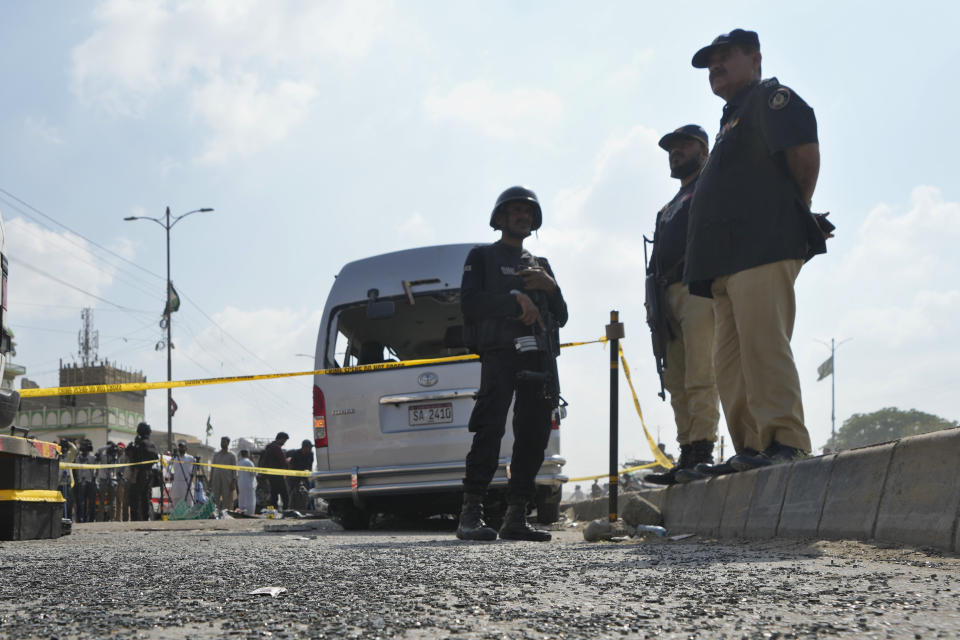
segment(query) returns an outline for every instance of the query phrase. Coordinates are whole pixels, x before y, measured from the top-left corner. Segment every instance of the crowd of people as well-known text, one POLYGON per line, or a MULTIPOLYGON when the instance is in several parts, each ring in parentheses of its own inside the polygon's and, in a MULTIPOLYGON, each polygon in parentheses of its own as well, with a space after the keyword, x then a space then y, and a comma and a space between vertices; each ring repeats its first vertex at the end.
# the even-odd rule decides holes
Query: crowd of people
POLYGON ((61 462, 93 466, 60 470, 59 488, 64 498, 64 517, 79 523, 102 521, 126 521, 147 520, 159 513, 161 502, 172 508, 181 502, 188 507, 213 501, 217 513, 230 512, 255 515, 260 507, 307 510, 309 503, 307 478, 299 476, 266 475, 229 467, 254 467, 312 471, 314 457, 312 442, 304 439, 299 449, 283 450, 289 436, 282 432, 264 450, 255 464, 248 449, 230 452, 230 437, 221 438, 220 449, 213 457, 209 466, 190 453, 186 441, 179 441, 175 450, 164 454, 165 464, 161 464, 160 452, 151 440, 151 429, 147 423, 139 423, 135 440, 129 443, 109 441, 95 451, 90 440, 61 439, 61 462), (257 500, 258 474, 262 483, 269 487, 268 497, 257 500))

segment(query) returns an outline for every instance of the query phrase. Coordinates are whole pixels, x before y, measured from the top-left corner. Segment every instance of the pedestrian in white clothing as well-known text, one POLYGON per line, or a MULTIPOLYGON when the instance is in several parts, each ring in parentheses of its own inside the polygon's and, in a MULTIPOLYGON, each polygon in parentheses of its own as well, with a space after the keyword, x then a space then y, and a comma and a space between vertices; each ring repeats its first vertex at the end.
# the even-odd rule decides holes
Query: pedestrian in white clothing
POLYGON ((187 506, 194 506, 193 493, 190 488, 195 458, 186 452, 186 442, 182 440, 178 442, 178 449, 172 458, 170 464, 172 477, 171 496, 174 508, 181 501, 186 501, 187 506))
MULTIPOLYGON (((254 515, 256 512, 256 474, 251 471, 238 471, 237 476, 238 494, 238 506, 239 510, 249 515, 254 515)), ((249 451, 244 449, 240 451, 240 458, 237 463, 238 466, 249 467, 255 467, 254 463, 249 458, 249 451)))

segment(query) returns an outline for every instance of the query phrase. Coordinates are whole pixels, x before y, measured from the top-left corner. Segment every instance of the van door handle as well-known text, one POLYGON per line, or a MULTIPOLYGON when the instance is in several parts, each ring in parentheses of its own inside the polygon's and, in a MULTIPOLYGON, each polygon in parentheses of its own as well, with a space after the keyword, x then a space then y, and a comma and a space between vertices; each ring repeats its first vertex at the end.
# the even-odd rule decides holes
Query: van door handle
POLYGON ((475 388, 462 388, 460 389, 451 389, 439 391, 414 392, 403 394, 384 396, 379 399, 380 405, 398 405, 403 403, 424 402, 463 398, 476 398, 479 389, 475 388))

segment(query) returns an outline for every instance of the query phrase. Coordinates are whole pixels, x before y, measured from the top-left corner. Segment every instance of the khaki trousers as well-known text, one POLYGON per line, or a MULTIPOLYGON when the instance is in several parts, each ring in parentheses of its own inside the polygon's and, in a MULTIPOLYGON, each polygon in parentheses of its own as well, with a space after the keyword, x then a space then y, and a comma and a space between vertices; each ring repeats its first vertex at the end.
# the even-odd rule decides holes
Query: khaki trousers
POLYGON ((805 427, 799 379, 790 344, 796 312, 794 284, 802 265, 802 259, 780 261, 748 269, 715 279, 712 286, 713 304, 716 321, 716 373, 721 402, 734 446, 738 452, 748 446, 761 452, 774 442, 811 452, 810 437, 805 427))
POLYGON ((714 313, 710 299, 691 295, 683 283, 675 283, 668 286, 666 293, 668 323, 675 337, 666 344, 666 364, 664 372, 664 385, 669 392, 676 422, 678 443, 682 445, 698 441, 716 442, 719 417, 718 394, 714 369, 714 313))

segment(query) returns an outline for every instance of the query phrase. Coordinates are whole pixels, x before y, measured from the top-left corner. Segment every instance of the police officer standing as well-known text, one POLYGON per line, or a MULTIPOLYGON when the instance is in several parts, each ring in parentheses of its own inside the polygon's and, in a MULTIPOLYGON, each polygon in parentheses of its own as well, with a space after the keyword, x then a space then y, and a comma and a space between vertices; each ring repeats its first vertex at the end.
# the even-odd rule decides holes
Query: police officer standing
POLYGON ((559 329, 568 321, 567 307, 547 259, 536 258, 523 248, 523 240, 542 225, 542 211, 534 191, 519 186, 506 189, 497 199, 489 224, 502 235, 498 242, 472 249, 465 262, 461 291, 465 340, 480 356, 482 365, 480 390, 468 426, 474 437, 467 457, 463 504, 456 537, 469 540, 494 540, 498 533, 483 522, 483 496, 499 465, 499 453, 509 407, 515 396, 513 425, 514 443, 511 459, 506 515, 499 533, 500 539, 549 541, 551 534, 531 527, 526 520, 527 505, 535 496, 535 479, 541 465, 550 434, 552 414, 560 401, 555 359, 559 352, 559 329))
MULTIPOLYGON (((130 468, 131 480, 129 496, 129 503, 131 512, 130 519, 134 521, 148 520, 150 516, 150 503, 153 473, 153 465, 143 464, 136 464, 130 468)), ((157 448, 150 440, 151 428, 146 422, 140 422, 137 427, 137 434, 134 441, 126 449, 129 462, 136 463, 157 461, 159 457, 157 448)))
POLYGON ((716 376, 725 416, 737 455, 715 469, 701 464, 698 469, 719 472, 739 471, 804 457, 812 448, 804 421, 799 380, 790 345, 795 316, 794 284, 804 260, 825 251, 825 235, 810 209, 820 163, 816 121, 813 111, 796 93, 773 78, 761 82, 761 54, 757 33, 736 28, 699 50, 691 60, 694 67, 708 69, 712 92, 726 101, 714 147, 698 181, 690 210, 684 281, 692 293, 712 297, 716 322, 716 376))
POLYGON ((647 272, 654 274, 659 289, 658 296, 665 304, 663 312, 669 332, 665 350, 664 385, 669 392, 675 418, 680 455, 676 465, 665 473, 645 475, 647 482, 667 485, 693 478, 686 478, 683 473, 698 464, 711 462, 719 418, 718 399, 713 359, 714 341, 714 316, 710 299, 692 295, 682 281, 687 233, 689 207, 699 175, 706 161, 709 150, 708 136, 701 126, 690 124, 679 128, 661 138, 658 145, 668 153, 671 176, 681 181, 680 191, 657 213, 653 250, 647 272))

